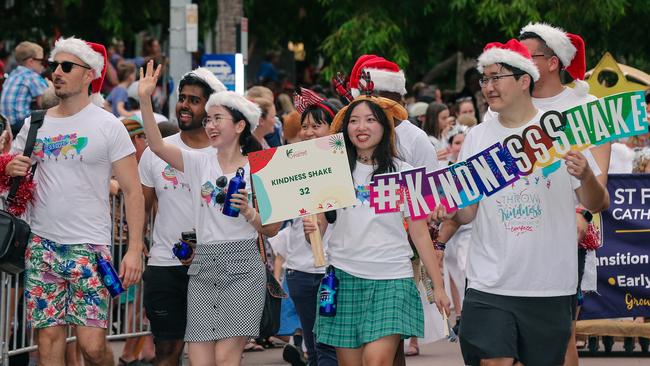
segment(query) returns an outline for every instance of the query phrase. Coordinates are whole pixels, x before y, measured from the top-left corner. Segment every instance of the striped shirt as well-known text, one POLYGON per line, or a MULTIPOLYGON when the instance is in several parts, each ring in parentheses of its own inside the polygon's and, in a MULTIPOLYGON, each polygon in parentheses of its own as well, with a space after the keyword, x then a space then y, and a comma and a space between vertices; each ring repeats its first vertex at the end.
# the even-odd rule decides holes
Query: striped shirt
POLYGON ((37 73, 30 69, 23 66, 18 66, 9 76, 3 85, 2 92, 0 99, 0 112, 7 117, 12 126, 18 124, 19 126, 23 124, 26 117, 30 116, 30 103, 38 96, 43 95, 48 86, 46 80, 37 73))

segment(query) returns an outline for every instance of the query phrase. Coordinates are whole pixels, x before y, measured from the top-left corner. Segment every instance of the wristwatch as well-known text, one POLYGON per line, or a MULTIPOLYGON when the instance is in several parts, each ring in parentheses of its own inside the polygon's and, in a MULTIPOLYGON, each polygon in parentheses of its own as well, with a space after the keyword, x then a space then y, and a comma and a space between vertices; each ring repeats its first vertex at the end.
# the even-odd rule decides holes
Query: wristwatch
POLYGON ((591 223, 593 219, 593 214, 587 210, 585 209, 576 208, 576 213, 581 214, 588 223, 591 223))

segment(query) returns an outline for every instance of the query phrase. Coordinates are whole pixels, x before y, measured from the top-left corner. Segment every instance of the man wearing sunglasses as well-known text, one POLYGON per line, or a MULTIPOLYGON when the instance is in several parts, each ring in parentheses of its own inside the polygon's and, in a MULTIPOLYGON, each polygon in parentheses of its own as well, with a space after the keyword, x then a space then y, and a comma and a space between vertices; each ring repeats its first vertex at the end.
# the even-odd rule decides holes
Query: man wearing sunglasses
POLYGON ((44 70, 44 55, 43 48, 37 44, 27 41, 19 43, 15 50, 15 58, 18 64, 17 68, 13 70, 3 85, 2 92, 0 99, 0 113, 6 116, 10 123, 14 136, 20 131, 25 119, 30 115, 32 102, 38 109, 42 104, 42 97, 48 86, 47 81, 40 75, 44 70))
MULTIPOLYGON (((96 269, 97 258, 101 256, 111 263, 111 225, 109 199, 109 182, 111 175, 116 177, 123 192, 129 230, 128 249, 119 266, 118 273, 125 288, 139 282, 142 271, 144 200, 139 182, 134 148, 122 123, 110 113, 103 109, 99 94, 105 73, 107 60, 104 46, 71 37, 57 41, 52 52, 51 61, 55 92, 60 101, 58 105, 49 109, 37 134, 36 146, 31 158, 18 155, 5 167, 5 174, 13 177, 29 175, 33 162, 37 163, 34 177, 36 198, 29 213, 32 233, 26 254, 25 293, 27 308, 27 318, 33 328, 38 329, 39 365, 64 365, 67 325, 75 325, 77 337, 86 365, 113 366, 113 356, 106 340, 110 295, 96 269)), ((28 119, 14 142, 13 153, 23 152, 30 124, 28 119)))
MULTIPOLYGON (((589 209, 601 209, 606 203, 606 191, 595 177, 600 173, 596 163, 577 151, 569 151, 561 162, 546 171, 537 170, 477 203, 447 215, 443 206, 434 210, 434 218, 451 218, 459 224, 473 223, 467 262, 467 286, 461 318, 460 331, 461 349, 467 365, 513 365, 515 361, 528 365, 562 365, 571 331, 571 306, 577 285, 576 217, 574 204, 576 200, 589 209)), ((467 134, 460 155, 460 160, 465 160, 497 142, 514 141, 512 155, 518 157, 517 166, 521 168, 523 142, 508 137, 523 134, 529 149, 537 151, 525 130, 539 125, 543 112, 534 106, 531 95, 541 75, 527 48, 514 38, 504 44, 496 42, 487 45, 478 60, 478 69, 481 74, 480 85, 493 113, 467 134)))
MULTIPOLYGON (((183 350, 187 313, 188 268, 172 253, 172 246, 179 241, 182 233, 194 230, 191 194, 187 181, 181 172, 177 171, 147 148, 141 158, 139 165, 140 176, 146 203, 146 212, 150 212, 154 202, 158 203, 153 232, 153 240, 147 265, 144 275, 144 304, 154 337, 156 357, 154 361, 154 365, 177 365, 183 350)), ((199 68, 184 75, 179 84, 179 96, 175 111, 180 132, 165 138, 166 142, 171 143, 183 149, 215 154, 215 150, 209 143, 208 137, 202 124, 206 116, 205 105, 212 93, 226 91, 225 87, 212 72, 204 68, 199 68)))

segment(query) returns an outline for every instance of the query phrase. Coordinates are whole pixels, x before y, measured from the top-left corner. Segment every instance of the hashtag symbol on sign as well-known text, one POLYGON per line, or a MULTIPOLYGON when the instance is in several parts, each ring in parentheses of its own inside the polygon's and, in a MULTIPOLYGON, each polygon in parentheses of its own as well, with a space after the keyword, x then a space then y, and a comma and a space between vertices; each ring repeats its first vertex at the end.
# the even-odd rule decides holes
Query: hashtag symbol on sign
POLYGON ((400 206, 403 201, 402 187, 401 186, 398 179, 398 175, 390 175, 386 176, 381 176, 375 177, 371 186, 370 205, 374 208, 376 213, 381 213, 396 212, 400 210, 400 206))

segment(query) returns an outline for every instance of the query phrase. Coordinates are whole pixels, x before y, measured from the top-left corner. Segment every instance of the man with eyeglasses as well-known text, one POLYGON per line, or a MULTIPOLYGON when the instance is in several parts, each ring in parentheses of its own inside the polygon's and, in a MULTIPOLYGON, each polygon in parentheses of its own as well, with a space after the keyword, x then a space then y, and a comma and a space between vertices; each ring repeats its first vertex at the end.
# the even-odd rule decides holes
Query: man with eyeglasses
MULTIPOLYGON (((562 365, 571 331, 571 306, 577 283, 576 220, 574 202, 579 200, 586 208, 598 210, 606 204, 606 192, 595 176, 600 173, 597 165, 580 152, 572 151, 550 169, 535 171, 477 203, 457 211, 453 215, 444 214, 444 208, 434 210, 435 219, 450 218, 460 224, 473 223, 467 262, 468 289, 465 296, 460 327, 461 349, 467 365, 512 365, 515 361, 528 365, 562 365)), ((541 75, 527 48, 517 40, 513 39, 504 44, 496 42, 488 44, 478 59, 478 70, 482 73, 480 84, 490 107, 494 112, 467 134, 460 155, 460 160, 465 160, 492 145, 514 135, 522 135, 528 127, 539 126, 543 112, 534 106, 531 95, 541 75)), ((535 144, 528 141, 530 150, 536 149, 535 144)))
MULTIPOLYGON (((183 350, 187 313, 188 268, 172 253, 172 246, 179 241, 182 233, 194 230, 190 188, 183 174, 177 171, 147 148, 141 158, 139 165, 140 177, 145 197, 146 212, 152 212, 153 203, 157 201, 157 210, 153 232, 153 240, 147 267, 143 276, 144 282, 144 304, 154 337, 156 357, 154 361, 154 365, 178 365, 183 350)), ((179 96, 175 110, 180 132, 163 139, 183 149, 215 154, 215 150, 210 144, 203 125, 209 123, 206 117, 205 104, 212 93, 226 91, 225 87, 212 72, 204 68, 199 68, 184 75, 179 84, 179 96)))
POLYGON ((30 158, 22 155, 30 126, 29 117, 14 142, 12 152, 18 154, 5 166, 4 173, 12 177, 29 175, 33 162, 37 164, 34 175, 35 199, 28 214, 31 227, 31 234, 26 253, 25 288, 27 319, 33 328, 38 329, 39 365, 64 365, 67 325, 75 325, 77 338, 86 365, 113 365, 113 356, 106 339, 109 315, 110 294, 97 271, 97 261, 100 256, 111 263, 111 226, 109 196, 109 182, 111 175, 116 177, 125 196, 126 218, 130 230, 128 249, 120 264, 118 272, 125 288, 139 282, 142 271, 144 204, 141 187, 138 180, 135 150, 122 123, 110 113, 103 109, 99 94, 105 73, 107 60, 104 46, 72 37, 58 39, 52 52, 50 62, 56 95, 61 102, 47 111, 43 123, 37 132, 34 151, 30 158))
MULTIPOLYGON (((588 94, 589 86, 583 79, 586 71, 585 46, 583 39, 578 35, 569 33, 559 28, 541 23, 534 23, 526 26, 521 29, 519 40, 528 48, 534 61, 540 72, 540 78, 533 91, 533 104, 541 110, 556 110, 561 112, 573 107, 597 100, 595 96, 588 94), (563 69, 575 82, 574 88, 563 86, 560 74, 563 69)), ((571 337, 567 352, 567 358, 564 365, 578 365, 578 355, 575 341, 575 322, 577 318, 582 297, 582 291, 596 291, 596 261, 595 250, 587 250, 583 242, 587 240, 599 240, 591 220, 593 214, 581 207, 577 207, 576 212, 579 244, 577 248, 578 252, 578 284, 574 307, 575 311, 571 337)), ((602 173, 608 171, 611 151, 611 143, 606 143, 590 149, 602 173)), ((607 174, 602 174, 597 177, 602 186, 606 188, 607 180, 607 174)))
POLYGON ((25 119, 30 115, 32 102, 38 109, 42 104, 42 97, 48 86, 47 81, 40 75, 44 70, 44 55, 43 48, 37 44, 27 41, 19 43, 15 50, 15 58, 18 64, 17 68, 13 70, 3 85, 2 92, 0 99, 0 113, 6 116, 10 123, 14 137, 20 131, 25 119))

